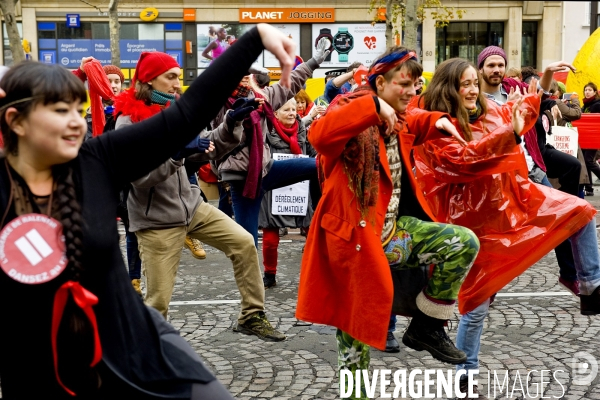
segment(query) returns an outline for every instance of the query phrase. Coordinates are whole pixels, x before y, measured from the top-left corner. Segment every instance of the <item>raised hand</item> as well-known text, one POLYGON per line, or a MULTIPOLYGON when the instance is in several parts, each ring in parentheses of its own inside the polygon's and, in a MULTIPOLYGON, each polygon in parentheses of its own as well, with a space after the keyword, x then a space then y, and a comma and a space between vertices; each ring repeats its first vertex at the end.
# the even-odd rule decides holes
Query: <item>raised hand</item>
POLYGON ((330 53, 329 48, 331 47, 331 43, 328 38, 322 37, 318 42, 316 46, 316 50, 315 54, 313 58, 318 64, 321 64, 330 53))
POLYGON ((512 113, 513 115, 512 120, 513 130, 517 135, 521 135, 525 125, 525 118, 527 115, 527 110, 521 110, 519 109, 523 101, 522 97, 516 101, 512 107, 512 113))
POLYGON ((264 47, 274 55, 280 62, 282 72, 279 85, 290 88, 291 84, 291 72, 295 63, 295 51, 296 47, 295 43, 280 31, 273 27, 267 24, 262 23, 257 25, 257 29, 261 38, 264 47))
POLYGON ((550 64, 546 67, 545 71, 557 72, 570 70, 574 72, 576 70, 574 66, 564 61, 559 61, 550 64))

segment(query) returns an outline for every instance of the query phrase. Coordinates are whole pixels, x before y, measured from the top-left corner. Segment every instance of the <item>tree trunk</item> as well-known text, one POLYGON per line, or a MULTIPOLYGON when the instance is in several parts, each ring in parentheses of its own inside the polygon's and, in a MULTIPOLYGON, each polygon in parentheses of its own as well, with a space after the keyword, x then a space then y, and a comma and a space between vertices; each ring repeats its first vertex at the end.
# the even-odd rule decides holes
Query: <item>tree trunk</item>
POLYGON ((404 37, 403 45, 409 49, 417 49, 417 33, 419 22, 417 16, 418 0, 405 0, 406 11, 406 15, 404 23, 404 27, 403 31, 404 37))
POLYGON ((109 4, 109 26, 110 38, 111 60, 111 64, 120 67, 120 49, 119 45, 120 35, 120 25, 118 19, 118 0, 111 0, 109 4))
POLYGON ((394 45, 395 45, 394 36, 394 23, 392 13, 394 0, 386 0, 386 30, 385 34, 386 40, 386 49, 394 45))
POLYGON ((10 50, 11 50, 13 58, 13 63, 16 64, 24 60, 25 60, 25 54, 23 49, 15 15, 15 5, 18 0, 0 0, 0 8, 3 14, 9 41, 10 50))

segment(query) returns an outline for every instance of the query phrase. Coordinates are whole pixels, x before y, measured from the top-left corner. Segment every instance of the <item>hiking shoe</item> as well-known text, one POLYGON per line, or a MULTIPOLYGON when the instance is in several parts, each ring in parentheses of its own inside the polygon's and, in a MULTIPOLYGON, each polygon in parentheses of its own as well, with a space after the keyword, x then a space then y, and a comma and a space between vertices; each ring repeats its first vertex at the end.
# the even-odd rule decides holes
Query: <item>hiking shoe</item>
MULTIPOLYGON (((460 379, 459 386, 460 392, 466 395, 462 398, 471 398, 488 399, 484 395, 479 393, 478 389, 478 385, 473 385, 472 391, 474 395, 470 396, 468 394, 468 379, 460 379)), ((460 397, 456 397, 457 400, 460 397)))
POLYGON ((580 309, 582 315, 595 315, 600 314, 600 286, 595 289, 591 295, 586 295, 580 294, 580 309))
POLYGON ((265 271, 263 279, 264 288, 267 289, 276 286, 276 274, 272 273, 266 273, 265 271))
POLYGON ((397 353, 401 350, 399 344, 394 335, 393 332, 388 331, 387 335, 385 352, 388 353, 397 353))
POLYGON ((247 320, 242 324, 239 323, 233 328, 234 332, 239 332, 248 335, 254 335, 265 341, 282 341, 286 339, 286 336, 272 327, 269 321, 268 321, 264 312, 260 311, 255 313, 247 320))
POLYGON ((203 248, 202 244, 199 240, 186 236, 185 241, 185 245, 191 252, 193 256, 194 257, 198 259, 205 259, 206 257, 206 253, 204 249, 203 248))
POLYGON ((418 351, 427 350, 432 356, 432 357, 441 361, 456 365, 466 362, 467 358, 466 354, 462 351, 458 349, 447 335, 443 326, 435 327, 430 327, 423 325, 418 325, 414 318, 413 318, 401 341, 408 347, 418 351))
POLYGON ((577 280, 571 281, 564 279, 561 277, 559 277, 558 281, 560 285, 564 287, 572 294, 576 297, 580 297, 579 285, 579 281, 577 280))
POLYGON ((141 279, 132 279, 131 282, 134 289, 142 298, 143 296, 143 294, 140 286, 141 284, 141 279))

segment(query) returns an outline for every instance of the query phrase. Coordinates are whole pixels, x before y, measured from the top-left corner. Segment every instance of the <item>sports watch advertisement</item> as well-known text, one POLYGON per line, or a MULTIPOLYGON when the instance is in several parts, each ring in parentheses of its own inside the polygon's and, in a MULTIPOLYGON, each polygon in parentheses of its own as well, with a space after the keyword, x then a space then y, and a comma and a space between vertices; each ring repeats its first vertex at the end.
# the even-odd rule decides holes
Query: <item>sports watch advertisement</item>
POLYGON ((374 59, 385 51, 385 24, 373 24, 367 23, 361 24, 342 23, 338 24, 312 24, 313 54, 314 55, 316 44, 320 38, 325 37, 331 41, 332 45, 330 49, 331 53, 320 66, 323 67, 344 67, 358 61, 366 65, 371 64, 374 59))

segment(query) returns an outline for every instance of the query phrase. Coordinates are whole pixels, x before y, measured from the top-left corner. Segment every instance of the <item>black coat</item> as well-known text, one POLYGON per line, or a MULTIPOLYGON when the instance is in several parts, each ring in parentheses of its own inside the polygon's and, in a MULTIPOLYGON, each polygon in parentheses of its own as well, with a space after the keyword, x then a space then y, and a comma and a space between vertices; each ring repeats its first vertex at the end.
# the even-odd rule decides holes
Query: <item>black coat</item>
MULTIPOLYGON (((189 345, 157 312, 146 307, 132 288, 120 250, 116 219, 118 191, 125 183, 133 181, 152 171, 190 141, 213 118, 263 49, 259 33, 255 28, 239 39, 240 43, 217 59, 205 73, 195 80, 179 101, 154 117, 117 131, 109 132, 85 142, 74 160, 70 162, 73 170, 78 200, 82 208, 83 236, 81 285, 98 297, 99 303, 94 306, 103 354, 101 366, 110 370, 133 389, 165 398, 190 398, 192 382, 208 382, 215 379, 189 345)), ((0 302, 4 327, 0 331, 0 379, 4 398, 50 399, 71 398, 58 384, 54 372, 51 342, 51 323, 53 299, 57 288, 72 277, 68 268, 52 281, 37 285, 26 285, 13 280, 0 269, 0 302)), ((5 224, 17 217, 13 204, 7 204, 11 185, 3 159, 0 168, 0 212, 9 209, 5 224)), ((79 347, 74 343, 72 348, 90 352, 91 343, 79 347)), ((14 179, 22 179, 14 172, 14 179)))

